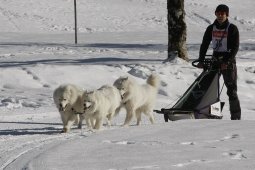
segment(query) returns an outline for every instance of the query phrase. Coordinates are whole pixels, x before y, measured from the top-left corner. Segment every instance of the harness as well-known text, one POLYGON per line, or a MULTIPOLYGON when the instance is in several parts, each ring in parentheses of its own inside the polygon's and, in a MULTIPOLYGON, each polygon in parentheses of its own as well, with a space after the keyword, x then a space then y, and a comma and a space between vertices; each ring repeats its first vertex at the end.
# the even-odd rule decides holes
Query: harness
POLYGON ((81 115, 85 113, 78 112, 73 108, 70 109, 75 113, 73 114, 76 114, 81 115))

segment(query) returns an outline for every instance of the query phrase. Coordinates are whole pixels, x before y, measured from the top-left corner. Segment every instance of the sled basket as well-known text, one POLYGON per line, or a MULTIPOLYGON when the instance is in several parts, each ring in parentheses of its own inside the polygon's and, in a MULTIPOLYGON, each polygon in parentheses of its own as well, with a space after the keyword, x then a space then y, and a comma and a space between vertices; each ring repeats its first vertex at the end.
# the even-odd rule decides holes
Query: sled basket
MULTIPOLYGON (((163 108, 160 110, 153 110, 157 113, 163 114, 165 121, 171 120, 173 121, 183 119, 221 119, 222 117, 221 112, 225 102, 220 102, 220 92, 219 77, 220 79, 219 69, 214 66, 216 65, 212 59, 205 59, 204 64, 204 69, 203 71, 175 104, 172 108, 163 108)), ((200 61, 195 61, 191 64, 196 67, 195 63, 200 61)))

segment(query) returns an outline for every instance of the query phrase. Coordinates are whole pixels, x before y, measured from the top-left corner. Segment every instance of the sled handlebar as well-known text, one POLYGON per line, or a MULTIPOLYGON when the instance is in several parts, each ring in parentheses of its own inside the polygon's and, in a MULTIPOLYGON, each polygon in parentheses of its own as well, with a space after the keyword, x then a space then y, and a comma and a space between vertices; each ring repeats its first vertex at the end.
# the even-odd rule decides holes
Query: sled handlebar
POLYGON ((211 63, 213 62, 212 56, 214 55, 206 55, 204 56, 209 58, 206 58, 202 61, 198 59, 193 61, 192 64, 193 67, 201 68, 198 66, 198 63, 202 63, 203 65, 203 69, 204 67, 204 65, 208 65, 208 62, 211 63))
POLYGON ((205 56, 210 56, 210 58, 205 58, 205 59, 201 61, 202 60, 194 60, 192 63, 192 65, 193 67, 202 68, 205 70, 209 69, 209 68, 213 67, 218 64, 217 60, 214 59, 216 58, 212 58, 212 55, 207 55, 205 56))
POLYGON ((194 60, 192 63, 193 68, 194 67, 197 67, 198 69, 198 63, 201 61, 199 60, 194 60), (195 65, 195 63, 196 63, 196 64, 195 65))

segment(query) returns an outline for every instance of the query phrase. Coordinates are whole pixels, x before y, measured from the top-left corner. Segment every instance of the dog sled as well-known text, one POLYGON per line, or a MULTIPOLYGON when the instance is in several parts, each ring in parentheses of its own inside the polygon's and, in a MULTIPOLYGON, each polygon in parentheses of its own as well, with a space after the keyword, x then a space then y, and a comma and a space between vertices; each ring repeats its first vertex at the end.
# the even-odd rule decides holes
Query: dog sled
MULTIPOLYGON (((184 119, 222 119, 223 116, 221 112, 225 103, 220 101, 220 83, 219 81, 220 77, 219 62, 211 57, 212 58, 206 58, 203 62, 203 71, 196 79, 177 102, 170 108, 163 108, 160 110, 153 110, 157 113, 164 115, 164 119, 167 123, 169 119, 172 121, 184 119)), ((199 60, 192 61, 192 66, 197 67, 199 60)))

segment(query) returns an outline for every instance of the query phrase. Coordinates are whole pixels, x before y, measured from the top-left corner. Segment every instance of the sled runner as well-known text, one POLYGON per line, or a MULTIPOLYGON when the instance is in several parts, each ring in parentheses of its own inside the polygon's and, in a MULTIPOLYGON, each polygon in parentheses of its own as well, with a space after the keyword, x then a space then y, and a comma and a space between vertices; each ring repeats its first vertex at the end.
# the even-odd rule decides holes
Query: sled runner
MULTIPOLYGON (((172 108, 163 108, 160 110, 153 110, 157 113, 163 114, 165 121, 171 120, 173 121, 183 119, 220 119, 223 117, 221 113, 225 102, 220 102, 220 85, 219 80, 220 76, 219 67, 220 63, 216 60, 211 58, 206 58, 203 62, 203 71, 196 79, 193 83, 176 103, 172 108)), ((196 60, 192 62, 193 67, 198 67, 197 64, 200 60, 196 60)))

